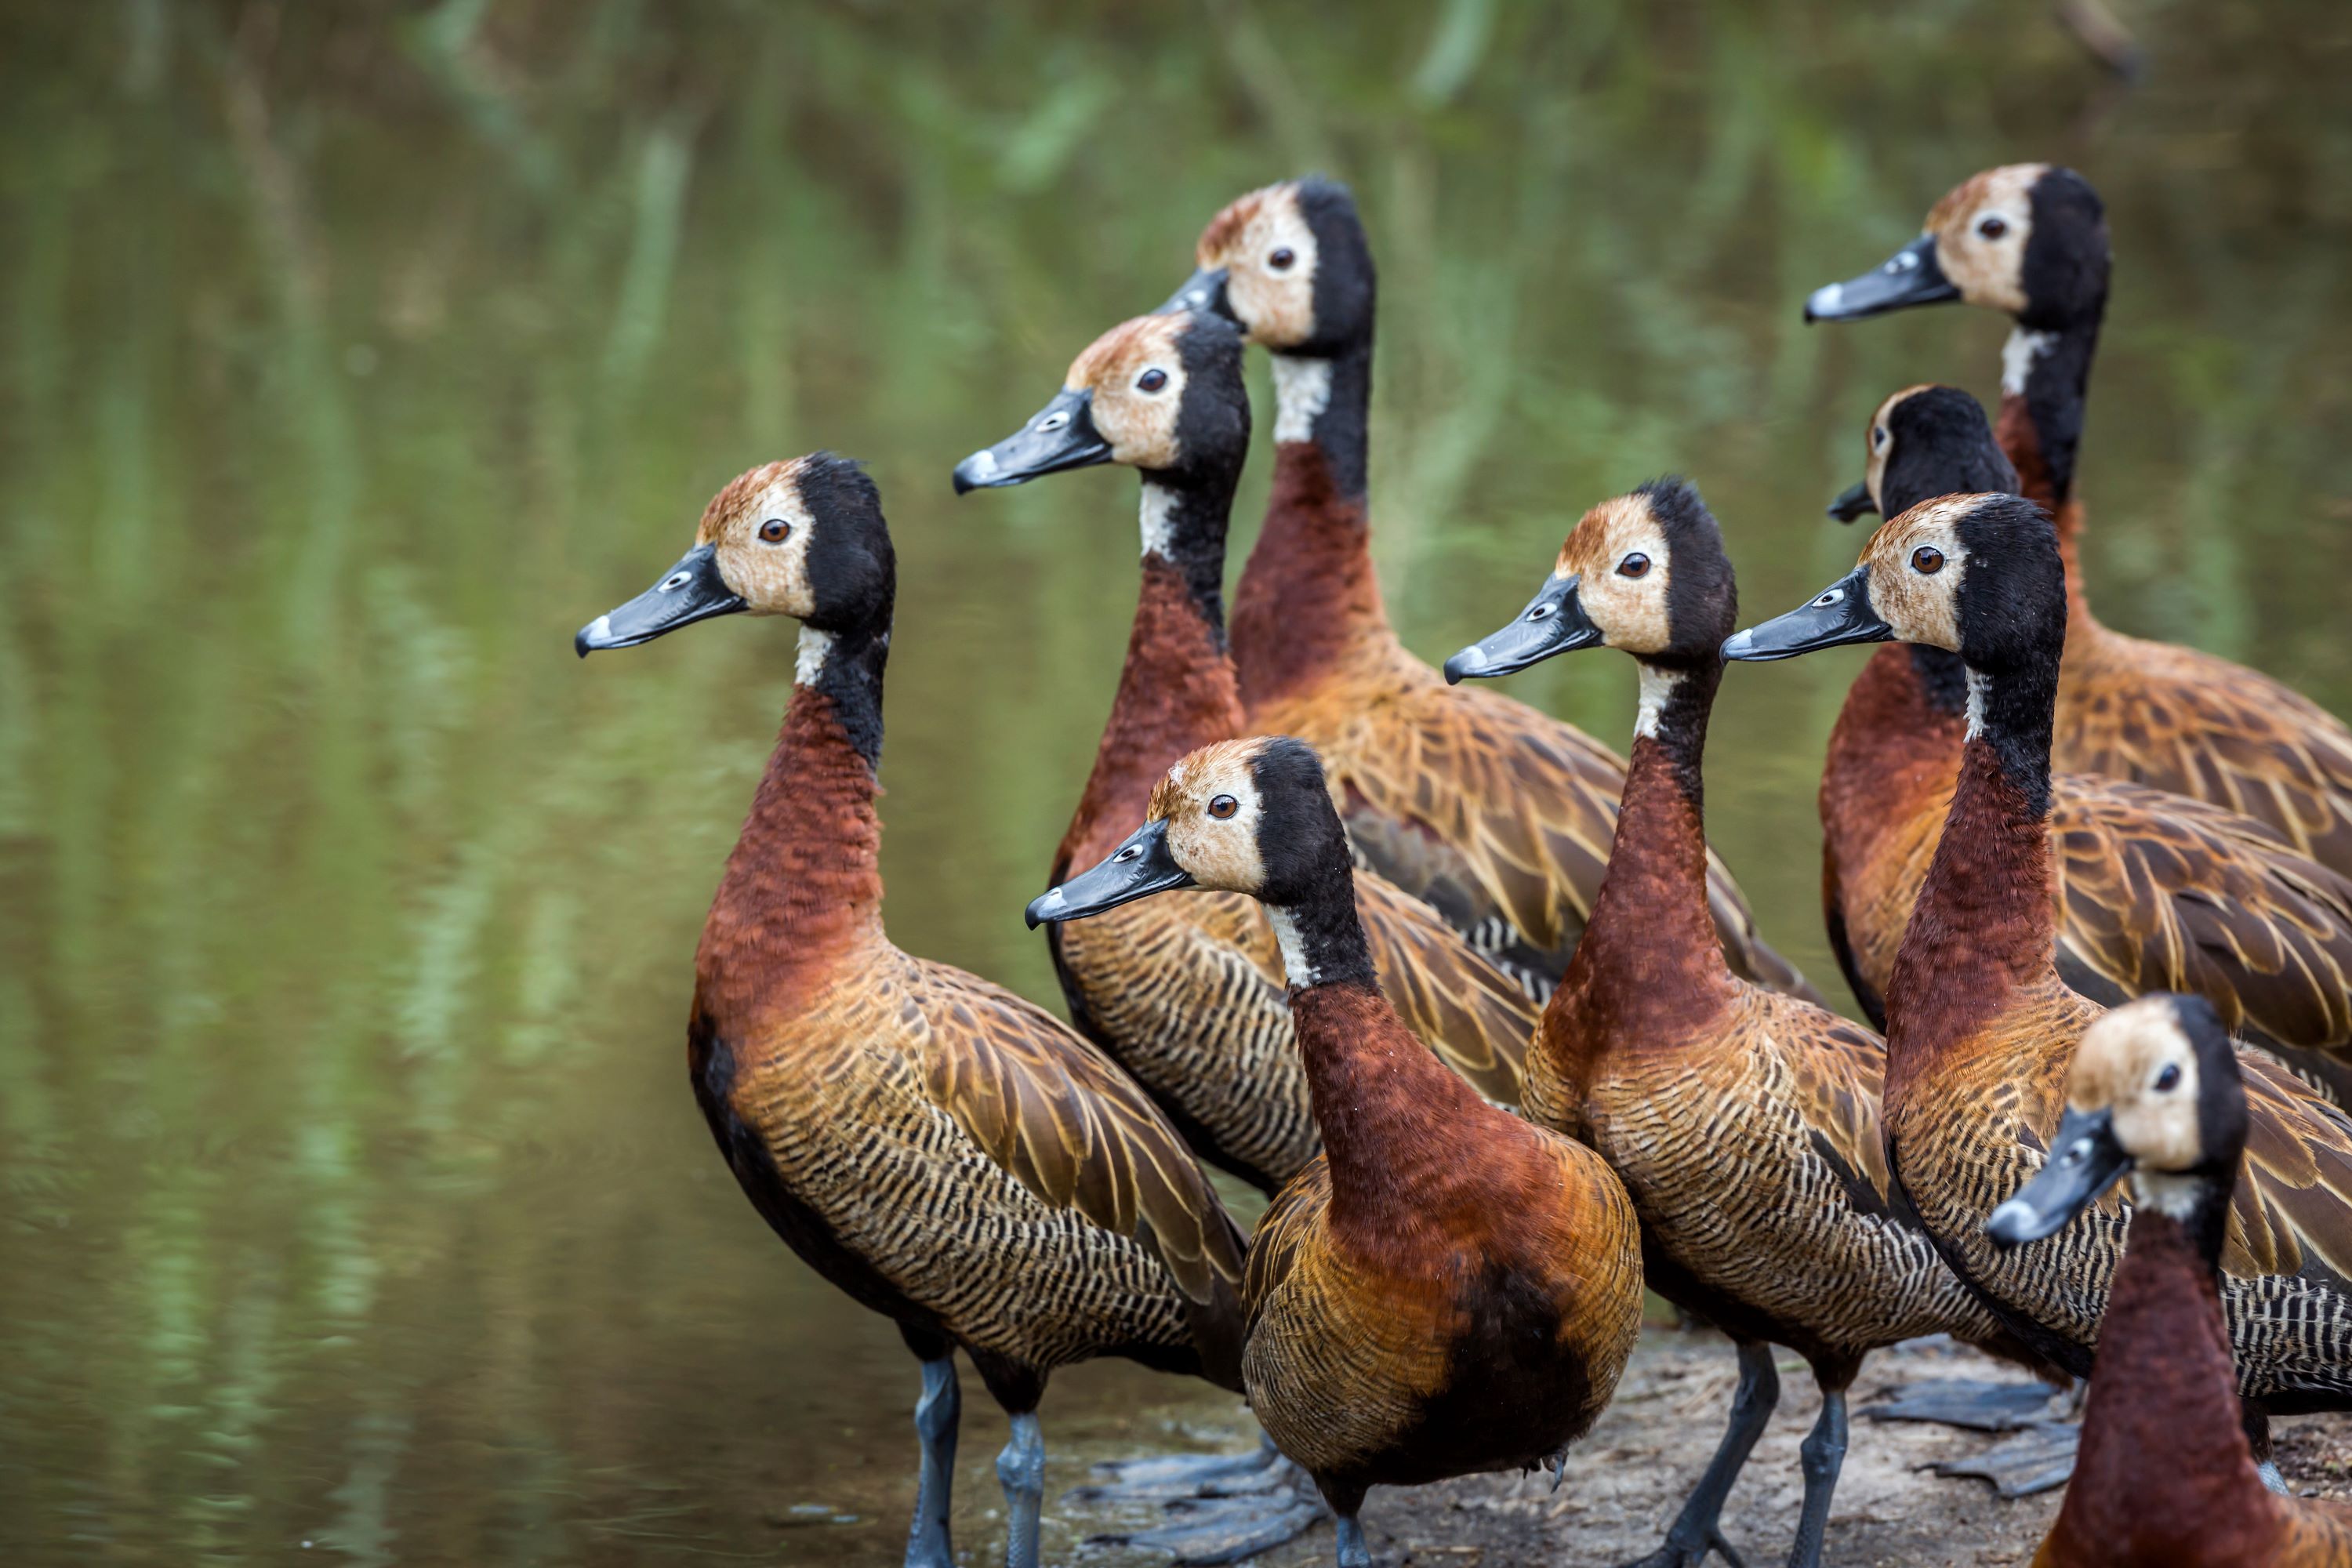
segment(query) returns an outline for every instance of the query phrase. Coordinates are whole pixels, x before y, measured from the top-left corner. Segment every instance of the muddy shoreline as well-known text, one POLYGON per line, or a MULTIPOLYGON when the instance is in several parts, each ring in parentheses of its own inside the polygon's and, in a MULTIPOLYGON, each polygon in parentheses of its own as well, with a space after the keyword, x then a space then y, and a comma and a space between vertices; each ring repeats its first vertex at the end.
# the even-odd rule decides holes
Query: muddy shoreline
MULTIPOLYGON (((1728 1343, 1712 1332, 1654 1326, 1646 1330, 1611 1407, 1570 1456, 1557 1489, 1550 1475, 1472 1477, 1423 1489, 1376 1490, 1362 1514, 1369 1542, 1382 1568, 1617 1568, 1651 1552, 1718 1440, 1737 1373, 1728 1343)), ((1937 1568, 2029 1563, 2063 1494, 2059 1490, 2004 1500, 1981 1480, 1937 1476, 1928 1467, 1985 1452, 2003 1438, 1935 1426, 1855 1418, 1832 1520, 1823 1568, 1937 1568)), ((1724 1512, 1724 1534, 1749 1564, 1781 1562, 1794 1534, 1802 1491, 1798 1449, 1820 1406, 1805 1364, 1782 1352, 1780 1403, 1724 1512)), ((2277 1459, 2291 1486, 2305 1495, 2352 1496, 2352 1416, 2318 1416, 2279 1422, 2277 1459)), ((1873 1355, 1849 1398, 1857 1413, 1897 1385, 1939 1376, 2023 1377, 1965 1349, 1921 1345, 1873 1355)), ((1128 1568, 1168 1561, 1163 1554, 1083 1543, 1084 1532, 1146 1520, 1139 1510, 1089 1510, 1072 1505, 1061 1510, 1067 1549, 1051 1560, 1128 1568)), ((1254 1561, 1266 1568, 1301 1568, 1330 1562, 1332 1538, 1327 1525, 1254 1561)), ((1213 1440, 1194 1418, 1182 1430, 1213 1440)))

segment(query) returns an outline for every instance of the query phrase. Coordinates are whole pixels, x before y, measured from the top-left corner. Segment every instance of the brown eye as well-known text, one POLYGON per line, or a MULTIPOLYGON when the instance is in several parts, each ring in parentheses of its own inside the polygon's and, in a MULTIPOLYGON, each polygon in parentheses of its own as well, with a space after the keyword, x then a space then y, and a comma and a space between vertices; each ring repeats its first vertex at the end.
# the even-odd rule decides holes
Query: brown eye
POLYGON ((1289 269, 1296 261, 1295 252, 1288 247, 1276 248, 1268 257, 1268 265, 1274 271, 1284 271, 1289 269))
POLYGON ((1139 377, 1136 384, 1140 391, 1147 394, 1156 394, 1167 384, 1168 377, 1163 370, 1155 367, 1148 369, 1139 377))
POLYGON ((1616 570, 1619 575, 1628 578, 1639 578, 1645 575, 1650 566, 1650 561, 1644 553, 1633 552, 1627 555, 1619 564, 1616 570))
POLYGON ((1916 549, 1911 557, 1911 563, 1915 570, 1923 574, 1932 574, 1940 571, 1945 560, 1943 553, 1935 547, 1924 545, 1916 549))
POLYGON ((780 543, 788 538, 791 531, 791 525, 782 519, 770 519, 763 522, 759 531, 759 537, 766 542, 780 543))
POLYGON ((2008 225, 2004 219, 1997 216, 1988 216, 1978 222, 1977 230, 1980 237, 1989 240, 1998 240, 2008 231, 2008 225))
POLYGON ((2179 1085, 2181 1074, 2176 1064, 2166 1064, 2158 1076, 2154 1086, 2158 1092, 2169 1092, 2179 1085))
POLYGON ((1216 819, 1223 820, 1231 818, 1238 809, 1238 801, 1231 795, 1219 795, 1212 799, 1207 808, 1210 815, 1216 819))

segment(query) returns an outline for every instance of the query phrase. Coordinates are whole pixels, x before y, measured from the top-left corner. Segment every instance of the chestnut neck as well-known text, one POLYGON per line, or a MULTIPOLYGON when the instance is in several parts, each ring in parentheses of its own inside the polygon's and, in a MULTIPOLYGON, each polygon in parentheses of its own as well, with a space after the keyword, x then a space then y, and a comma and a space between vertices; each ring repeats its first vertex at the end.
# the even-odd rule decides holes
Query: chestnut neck
POLYGON ((2125 1252, 2116 1268, 2099 1336, 2080 1446, 2060 1531, 2115 1542, 2164 1542, 2186 1547, 2217 1531, 2236 1543, 2261 1540, 2266 1533, 2272 1507, 2244 1434, 2230 1341, 2217 1286, 2217 1268, 2228 1194, 2205 1183, 2197 1209, 2184 1221, 2144 1202, 2134 1209, 2125 1252))
POLYGON ((1996 438, 2018 472, 2021 494, 2048 510, 2057 529, 2069 599, 2070 628, 2092 625, 2079 563, 2080 509, 2072 503, 2076 458, 2086 408, 2088 378, 2096 350, 2105 297, 2079 318, 2053 320, 2033 327, 2021 318, 2004 349, 2003 393, 1996 424, 1996 438))
POLYGON ((1244 699, 1250 709, 1309 686, 1364 639, 1390 636, 1370 551, 1366 466, 1372 342, 1369 331, 1328 356, 1276 355, 1276 462, 1263 531, 1245 564, 1234 595, 1233 646, 1244 699))
POLYGON ((1122 675, 1090 774, 1052 870, 1055 881, 1107 856, 1145 816, 1152 787, 1171 765, 1199 747, 1243 733, 1244 719, 1234 667, 1227 654, 1221 598, 1226 533, 1239 463, 1229 472, 1195 476, 1147 475, 1143 484, 1141 584, 1122 675))
POLYGON ((797 678, 779 737, 714 899, 697 952, 698 1005, 721 1030, 740 1030, 787 1010, 841 956, 882 940, 877 770, 882 735, 880 700, 890 631, 887 611, 877 626, 833 634, 803 627, 797 678))
POLYGON ((1887 1104, 1895 1108, 1915 1080, 1967 1050, 2021 991, 2056 984, 2053 955, 2054 927, 2048 889, 2049 765, 2057 681, 2056 650, 2048 649, 1998 673, 1969 668, 1970 718, 1951 806, 1889 977, 1887 1104))
POLYGON ((1701 766, 1709 718, 1724 667, 1719 658, 1671 665, 1645 662, 1642 665, 1643 701, 1620 805, 1611 858, 1591 916, 1562 983, 1547 1006, 1535 1048, 1549 1053, 1679 1046, 1692 1042, 1699 1026, 1731 1004, 1738 991, 1716 932, 1709 904, 1701 766))
POLYGON ((1464 1136, 1490 1113, 1474 1089, 1443 1065, 1404 1025, 1378 988, 1350 892, 1346 902, 1271 909, 1293 969, 1290 1010, 1330 1176, 1332 1222, 1369 1249, 1387 1249, 1406 1231, 1471 1220, 1495 1207, 1489 1189, 1495 1173, 1466 1158, 1464 1136), (1296 984, 1304 973, 1316 983, 1296 984))
POLYGON ((1955 654, 1921 645, 1886 645, 1874 650, 1850 688, 1831 734, 1821 788, 1820 813, 1829 842, 1843 862, 1857 866, 1872 862, 1885 843, 1921 812, 1947 803, 1956 779, 1966 721, 1966 670, 1955 654))

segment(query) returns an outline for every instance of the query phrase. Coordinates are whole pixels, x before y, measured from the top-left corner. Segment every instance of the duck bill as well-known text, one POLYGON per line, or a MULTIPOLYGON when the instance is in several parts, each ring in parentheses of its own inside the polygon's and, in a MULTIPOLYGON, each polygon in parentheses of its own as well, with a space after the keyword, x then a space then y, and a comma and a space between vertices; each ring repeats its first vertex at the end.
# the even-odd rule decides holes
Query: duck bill
POLYGON ((1759 662, 1778 660, 1842 645, 1891 640, 1893 629, 1876 615, 1868 599, 1866 569, 1860 566, 1798 609, 1738 633, 1725 642, 1721 651, 1726 659, 1759 662))
POLYGON ((1153 313, 1162 315, 1193 312, 1216 315, 1237 327, 1241 325, 1232 308, 1228 293, 1229 269, 1221 268, 1201 268, 1153 313))
POLYGON ((1003 488, 1021 484, 1041 476, 1108 462, 1113 449, 1096 428, 1090 416, 1091 391, 1066 388, 1017 432, 992 446, 975 452, 958 464, 953 471, 954 489, 960 495, 977 489, 1003 488))
POLYGON ((1874 514, 1878 510, 1876 502, 1871 494, 1866 481, 1859 481, 1835 498, 1827 507, 1827 515, 1836 521, 1851 523, 1864 516, 1874 514))
POLYGON ((698 621, 745 611, 746 602, 727 585, 718 568, 714 546, 702 543, 688 552, 652 587, 586 625, 575 636, 575 651, 582 658, 593 651, 636 647, 698 621))
POLYGON ((1874 269, 1846 281, 1824 285, 1809 296, 1804 310, 1805 321, 1853 321, 1906 308, 1958 300, 1959 292, 1940 269, 1934 236, 1923 235, 1874 269))
POLYGON ((2061 1120, 2047 1163, 2017 1194, 1996 1208, 1984 1224, 1987 1236, 2002 1247, 2012 1247, 2052 1236, 2095 1202, 2126 1173, 2133 1162, 2115 1137, 2110 1111, 2085 1112, 2069 1109, 2061 1120))
POLYGON ((1097 914, 1153 894, 1194 886, 1194 879, 1176 863, 1167 843, 1167 823, 1161 819, 1143 826, 1099 865, 1067 879, 1030 902, 1025 910, 1026 924, 1033 930, 1042 923, 1064 921, 1097 914))
POLYGON ((1488 679, 1517 672, 1559 653, 1601 644, 1604 636, 1581 608, 1579 592, 1580 575, 1550 578, 1517 617, 1485 638, 1465 647, 1446 660, 1443 671, 1449 685, 1466 679, 1488 679))

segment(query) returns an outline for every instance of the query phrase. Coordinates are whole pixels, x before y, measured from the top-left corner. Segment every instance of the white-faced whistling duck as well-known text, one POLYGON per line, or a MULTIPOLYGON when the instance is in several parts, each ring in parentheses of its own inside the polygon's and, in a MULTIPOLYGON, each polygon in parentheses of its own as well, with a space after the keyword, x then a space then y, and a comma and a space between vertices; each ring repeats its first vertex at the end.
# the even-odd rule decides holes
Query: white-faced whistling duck
MULTIPOLYGON (((2210 999, 2231 1029, 2340 1086, 2352 1079, 2332 1057, 2352 1057, 2352 881, 2302 855, 2276 829, 2214 805, 2096 774, 2057 773, 2052 777, 2051 866, 2058 972, 2074 990, 2109 1005, 2151 991, 2190 991, 2210 999)), ((1915 645, 1876 649, 1850 690, 1832 736, 1819 801, 1824 830, 1823 900, 1832 942, 1858 998, 1883 1027, 1883 991, 1952 795, 1966 723, 1966 680, 1959 659, 1941 648, 1915 645)), ((1874 510, 1893 516, 1941 494, 2015 491, 2015 475, 1975 399, 1956 387, 1926 385, 1897 391, 1879 406, 1867 427, 1865 479, 1833 502, 1831 514, 1847 521, 1874 510)))
POLYGON ((1242 1364, 1254 1409, 1283 1450, 1311 1474, 1339 1519, 1339 1562, 1347 1568, 1370 1563, 1357 1515, 1368 1488, 1537 1465, 1561 1454, 1608 1403, 1638 1332, 1643 1279, 1635 1215, 1622 1187, 1593 1151, 1490 1105, 1418 1042, 1381 994, 1352 887, 1350 849, 1312 749, 1289 737, 1216 742, 1180 762, 1152 793, 1146 823, 1107 858, 1030 904, 1031 921, 1077 918, 1157 891, 1197 886, 1249 894, 1265 903, 1278 934, 1324 1153, 1277 1194, 1252 1239, 1244 1287, 1250 1328, 1242 1364))
POLYGON ((2077 552, 2083 513, 2073 489, 2089 374, 2108 293, 2110 243, 2101 199, 2078 173, 2048 164, 2018 164, 1985 171, 1955 188, 1930 211, 1923 235, 1871 273, 1816 290, 1806 306, 1807 320, 1849 320, 1951 299, 2003 311, 2016 323, 2004 351, 1999 438, 2021 479, 2021 492, 2055 516, 2066 573, 2070 618, 2053 731, 2054 763, 2064 771, 2105 774, 2202 799, 2270 824, 2309 857, 2352 876, 2352 732, 2329 712, 2264 675, 2198 650, 2127 637, 2105 627, 2090 614, 2077 552))
POLYGON ((807 1263, 857 1301, 893 1319, 922 1365, 920 1481, 907 1560, 915 1568, 950 1568, 950 1494, 960 1400, 952 1352, 962 1348, 1013 1425, 998 1467, 1007 1498, 1011 1568, 1035 1568, 1044 1451, 1034 1411, 1055 1368, 1108 1353, 1240 1389, 1242 1238, 1180 1136, 1129 1077, 1060 1022, 1007 990, 895 948, 883 931, 876 805, 883 677, 892 625, 896 562, 875 486, 853 462, 824 453, 749 470, 721 490, 702 515, 694 547, 652 587, 581 630, 579 652, 637 646, 700 620, 735 613, 791 616, 802 622, 793 686, 780 736, 699 939, 688 1046, 694 1089, 722 1153, 760 1214, 807 1263))
MULTIPOLYGON (((1368 239, 1347 188, 1313 176, 1249 193, 1214 216, 1197 243, 1198 271, 1163 308, 1218 310, 1273 353, 1276 465, 1264 528, 1234 591, 1231 643, 1250 730, 1300 735, 1322 754, 1359 856, 1395 885, 1434 904, 1449 921, 1520 973, 1538 1003, 1564 971, 1605 868, 1624 763, 1580 730, 1491 690, 1450 689, 1429 665, 1406 650, 1389 624, 1370 552, 1366 444, 1375 315, 1375 276, 1368 239)), ((1717 927, 1738 972, 1779 989, 1811 995, 1798 972, 1758 939, 1747 903, 1721 865, 1710 866, 1710 894, 1717 927)))
POLYGON ((1791 1565, 1817 1565, 1847 1435, 1843 1396, 1869 1350, 1941 1331, 2020 1360, 2025 1355, 1945 1265, 1890 1181, 1878 1119, 1885 1047, 1875 1036, 1814 1004, 1764 989, 1733 973, 1711 934, 1700 776, 1706 733, 1737 611, 1735 582, 1717 523, 1691 485, 1667 479, 1591 509, 1569 536, 1545 584, 1514 621, 1447 661, 1447 676, 1503 676, 1569 649, 1609 646, 1633 654, 1640 665, 1640 705, 1612 858, 1590 921, 1528 1054, 1528 1115, 1597 1149, 1623 1181, 1641 1216, 1649 1287, 1729 1333, 1738 1350, 1742 1376, 1723 1444, 1658 1551, 1644 1562, 1657 1568, 1691 1568, 1721 1543, 1720 1510, 1779 1395, 1771 1344, 1790 1345, 1811 1363, 1824 1405, 1802 1448, 1805 1496, 1791 1565))
POLYGON ((2202 998, 2156 994, 2110 1012, 2084 1034, 2067 1082, 2067 1108, 2053 1146, 2065 1152, 1993 1215, 1987 1228, 1998 1243, 2020 1247, 2055 1233, 2128 1172, 2137 1200, 2101 1329, 2074 1472, 2059 1515, 2033 1562, 2037 1568, 2352 1568, 2352 1509, 2275 1494, 2266 1487, 2240 1426, 2230 1336, 2221 1304, 2220 1265, 2251 1121, 2240 1068, 2224 1023, 2202 998))
MULTIPOLYGON (((1017 433, 958 467, 959 489, 1017 484, 1040 475, 1108 461, 1142 472, 1142 584, 1120 683, 1085 792, 1051 868, 1051 883, 1103 858, 1142 816, 1153 786, 1168 767, 1200 746, 1246 732, 1223 628, 1222 591, 1227 524, 1251 430, 1239 334, 1220 316, 1183 313, 1138 318, 1108 331, 1072 363, 1063 392, 1017 433)), ((1129 904, 1091 921, 1051 927, 1052 950, 1074 1019, 1150 1090, 1202 1155, 1270 1193, 1305 1166, 1318 1147, 1303 1062, 1293 1045, 1278 945, 1261 907, 1243 894, 1223 894, 1129 904)), ((1368 874, 1355 887, 1382 987, 1413 1032, 1491 1099, 1517 1101, 1520 1062, 1538 1010, 1512 976, 1474 948, 1427 904, 1368 874)))
MULTIPOLYGON (((1948 1260, 2032 1352, 2078 1376, 2086 1375, 2128 1215, 2105 1206, 2045 1247, 2017 1252, 1996 1247, 1981 1229, 1990 1212, 2042 1167, 2059 1126, 2065 1074, 2083 1033, 2105 1010, 2066 986, 2056 969, 2049 879, 2050 740, 2065 629, 2066 591, 2056 536, 2045 511, 2028 499, 1985 494, 1945 497, 1913 507, 1876 531, 1855 570, 1801 608, 1734 637, 1724 649, 1732 659, 1777 659, 1837 645, 1899 638, 1956 652, 1964 664, 1969 721, 1953 800, 1887 984, 1887 1064, 1882 1116, 1893 1174, 1948 1260)), ((2352 1118, 2273 1058, 2248 1048, 2240 1058, 2252 1112, 2247 1153, 2222 1250, 2222 1292, 2257 1458, 2267 1458, 2269 1414, 2352 1406, 2352 1118)))

